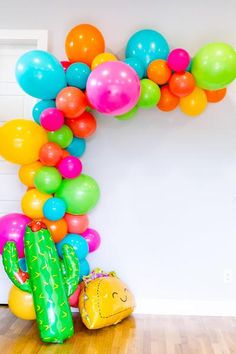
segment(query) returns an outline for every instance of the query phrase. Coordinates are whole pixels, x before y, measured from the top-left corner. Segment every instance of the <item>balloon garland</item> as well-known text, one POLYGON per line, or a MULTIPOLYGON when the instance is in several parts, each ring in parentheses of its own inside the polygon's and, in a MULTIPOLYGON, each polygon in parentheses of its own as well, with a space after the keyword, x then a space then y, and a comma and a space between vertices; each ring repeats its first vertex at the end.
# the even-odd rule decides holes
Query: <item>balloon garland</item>
MULTIPOLYGON (((99 199, 100 193, 98 184, 93 178, 84 174, 80 158, 86 149, 86 140, 96 132, 96 120, 91 111, 97 111, 108 116, 114 116, 120 120, 128 120, 133 118, 138 110, 156 107, 161 111, 167 112, 172 111, 179 106, 182 112, 193 117, 199 115, 206 109, 207 103, 215 103, 221 101, 226 95, 227 86, 236 78, 236 52, 230 45, 223 43, 210 43, 201 48, 193 58, 184 48, 178 48, 171 50, 165 38, 158 31, 147 29, 141 30, 132 35, 128 41, 125 52, 125 58, 121 61, 113 54, 105 51, 105 41, 100 31, 92 25, 82 24, 73 28, 66 37, 65 48, 68 60, 60 62, 51 54, 45 51, 35 50, 26 53, 20 57, 16 65, 16 79, 21 88, 28 94, 39 99, 32 111, 34 122, 22 119, 15 119, 4 124, 0 129, 0 155, 8 161, 21 165, 18 176, 27 189, 21 203, 23 214, 18 213, 6 215, 0 219, 0 254, 3 254, 5 269, 14 284, 9 296, 9 305, 13 312, 23 319, 37 318, 42 340, 50 342, 61 342, 73 334, 73 325, 67 299, 71 306, 78 307, 80 288, 79 282, 89 276, 90 268, 86 258, 89 252, 94 252, 100 246, 100 237, 97 231, 89 227, 88 212, 95 207, 99 199), (17 306, 17 299, 21 299, 21 307, 17 306)), ((127 315, 133 310, 133 301, 131 296, 129 305, 126 310, 127 315)), ((99 271, 92 279, 107 276, 99 271)), ((115 280, 119 289, 123 288, 123 284, 115 280)), ((125 295, 126 300, 128 289, 124 287, 125 295)))

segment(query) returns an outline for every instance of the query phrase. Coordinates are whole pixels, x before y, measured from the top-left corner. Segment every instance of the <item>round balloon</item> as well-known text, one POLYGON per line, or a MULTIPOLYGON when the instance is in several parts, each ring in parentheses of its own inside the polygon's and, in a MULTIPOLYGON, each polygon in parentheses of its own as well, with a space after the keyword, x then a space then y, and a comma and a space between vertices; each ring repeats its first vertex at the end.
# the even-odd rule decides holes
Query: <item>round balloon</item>
POLYGON ((100 112, 109 115, 121 115, 126 113, 132 109, 136 104, 139 98, 140 92, 140 82, 137 73, 128 65, 119 61, 112 61, 114 62, 109 62, 99 65, 90 75, 87 82, 87 91, 86 91, 88 99, 92 106, 100 112))
POLYGON ((54 167, 43 166, 43 167, 38 170, 37 171, 34 178, 34 182, 35 186, 40 192, 45 193, 51 194, 56 192, 61 184, 62 178, 58 170, 54 167))
POLYGON ((2 254, 3 249, 6 242, 10 241, 14 241, 16 245, 18 252, 19 258, 25 257, 24 256, 24 243, 23 241, 26 228, 27 224, 32 220, 30 218, 23 214, 17 213, 11 213, 13 214, 8 214, 0 218, 0 254, 2 254))
POLYGON ((43 128, 48 131, 55 131, 59 129, 63 126, 64 122, 64 117, 61 111, 56 108, 47 108, 41 113, 40 118, 40 123, 43 128))
POLYGON ((57 144, 62 148, 64 148, 68 147, 71 143, 73 139, 73 134, 71 130, 67 125, 63 125, 60 129, 54 132, 49 132, 48 135, 48 140, 57 144))
POLYGON ((8 122, 3 125, 0 129, 0 155, 8 161, 19 164, 28 164, 34 162, 38 159, 39 153, 41 146, 47 142, 47 135, 45 131, 39 125, 32 121, 21 119, 16 119, 8 122))
POLYGON ((22 165, 19 170, 18 174, 21 181, 24 184, 28 187, 34 187, 34 178, 36 171, 40 169, 43 166, 41 162, 37 161, 29 164, 23 165, 22 165))
POLYGON ((142 60, 145 66, 145 71, 152 60, 159 59, 164 59, 166 60, 169 53, 169 46, 167 42, 163 36, 158 32, 154 30, 149 29, 145 29, 137 32, 132 35, 127 44, 126 51, 126 57, 137 57, 142 60))
POLYGON ((89 251, 90 253, 93 252, 99 248, 101 241, 100 235, 99 234, 96 230, 89 228, 86 231, 81 234, 81 236, 83 236, 87 242, 89 247, 89 251))
POLYGON ((83 63, 75 63, 71 65, 70 66, 66 72, 66 77, 68 85, 69 86, 73 86, 83 90, 86 88, 86 84, 91 71, 88 65, 83 63))
POLYGON ((191 116, 196 116, 200 114, 206 109, 207 103, 207 96, 205 92, 201 88, 197 87, 196 87, 193 92, 189 95, 180 99, 180 108, 182 111, 184 113, 191 116))
POLYGON ((60 91, 61 92, 57 95, 56 102, 56 107, 63 113, 65 117, 70 118, 74 118, 80 116, 85 110, 87 106, 87 101, 86 97, 82 91, 75 87, 69 86, 60 91))
POLYGON ((66 124, 70 127, 75 137, 82 138, 86 139, 87 138, 94 134, 96 130, 96 126, 97 126, 95 117, 90 113, 89 112, 85 112, 77 118, 73 119, 68 119, 66 120, 66 124))
POLYGON ((35 312, 33 298, 31 293, 25 292, 19 289, 14 285, 13 285, 10 291, 8 299, 8 305, 11 312, 17 317, 24 320, 35 320, 36 318, 36 314, 35 312))
POLYGON ((89 222, 88 216, 85 214, 86 215, 81 215, 65 214, 65 217, 64 217, 67 223, 68 228, 68 232, 71 233, 81 234, 82 233, 88 228, 89 222))
POLYGON ((56 106, 55 101, 53 100, 42 100, 38 102, 34 105, 32 112, 33 118, 34 119, 36 123, 40 124, 40 116, 43 111, 48 108, 55 108, 56 106))
POLYGON ((195 84, 195 80, 192 74, 188 72, 181 72, 179 73, 174 73, 171 77, 169 81, 169 88, 170 90, 175 96, 182 97, 188 96, 194 89, 196 85, 195 84))
POLYGON ((99 30, 95 27, 91 25, 87 24, 81 24, 71 29, 66 38, 65 47, 67 56, 71 62, 82 62, 90 66, 92 62, 96 55, 105 51, 105 44, 103 36, 99 30))
POLYGON ((133 68, 136 72, 140 80, 141 79, 144 77, 145 71, 145 66, 143 62, 137 57, 129 57, 124 60, 124 62, 133 68))
POLYGON ((177 72, 179 72, 187 70, 191 60, 191 58, 188 52, 185 50, 181 48, 176 48, 169 53, 167 61, 168 61, 168 65, 171 70, 177 72))
POLYGON ((180 98, 174 95, 170 90, 168 85, 165 85, 161 87, 161 96, 159 101, 157 105, 158 108, 162 111, 168 112, 173 110, 178 106, 180 99, 180 98))
POLYGON ((208 90, 205 90, 205 94, 206 92, 208 102, 212 103, 216 103, 221 101, 222 100, 223 100, 226 95, 227 91, 227 88, 225 88, 221 89, 212 91, 208 90))
POLYGON ((48 142, 41 147, 39 154, 40 161, 45 165, 48 166, 56 166, 62 158, 63 156, 63 151, 59 145, 55 143, 51 142, 48 142))
POLYGON ((223 43, 210 43, 201 48, 198 52, 194 57, 192 61, 192 66, 191 71, 195 78, 197 85, 201 88, 209 90, 215 90, 224 88, 234 80, 236 76, 236 53, 234 48, 227 44, 223 43))
POLYGON ((106 62, 116 61, 118 60, 114 54, 110 53, 100 53, 102 54, 98 54, 93 60, 91 65, 91 69, 93 70, 98 66, 106 62))
POLYGON ((46 201, 53 196, 51 195, 42 193, 36 189, 34 188, 29 190, 24 194, 24 195, 22 199, 21 206, 24 213, 24 214, 33 219, 39 219, 43 217, 43 206, 46 201))
POLYGON ((81 236, 77 234, 68 234, 64 239, 57 244, 57 250, 60 257, 62 258, 63 254, 62 253, 62 249, 64 244, 67 244, 73 247, 76 254, 79 259, 79 260, 84 259, 87 255, 89 251, 88 245, 85 239, 81 236))
POLYGON ((166 84, 169 80, 171 76, 172 73, 166 61, 161 59, 157 59, 157 60, 152 61, 149 65, 147 69, 147 78, 155 82, 156 84, 161 85, 166 84))
POLYGON ((62 219, 65 214, 66 209, 66 205, 64 201, 63 200, 59 198, 54 197, 49 199, 44 203, 43 210, 44 217, 51 221, 57 221, 61 219, 62 219))
POLYGON ((82 259, 81 261, 80 259, 80 281, 82 281, 84 276, 85 276, 89 275, 90 271, 90 267, 88 261, 86 259, 82 259))
POLYGON ((56 193, 57 198, 62 198, 65 202, 67 206, 67 213, 69 213, 77 215, 81 215, 85 214, 95 207, 98 201, 100 194, 99 187, 96 181, 92 177, 82 174, 78 177, 73 179, 64 179, 62 182, 60 187, 56 193))
POLYGON ((82 170, 82 164, 80 160, 77 157, 73 156, 69 156, 64 158, 59 162, 58 169, 61 174, 64 178, 73 178, 77 177, 81 174, 82 170))
POLYGON ((86 141, 83 139, 74 137, 72 140, 72 141, 68 147, 67 146, 67 151, 72 155, 78 157, 82 156, 86 148, 86 141))
POLYGON ((45 218, 42 219, 42 220, 46 225, 48 229, 49 230, 53 240, 56 243, 60 242, 67 234, 68 233, 67 224, 64 218, 61 219, 57 221, 52 221, 45 218))
POLYGON ((60 62, 51 54, 45 51, 39 50, 32 50, 22 55, 18 60, 16 64, 16 78, 18 83, 23 90, 28 94, 34 97, 41 99, 54 99, 57 95, 66 85, 66 79, 65 75, 64 70, 60 62))
POLYGON ((70 306, 74 308, 78 308, 79 300, 79 295, 80 297, 81 288, 79 284, 76 290, 69 298, 69 302, 70 306))
POLYGON ((141 94, 138 102, 138 106, 142 108, 150 108, 156 106, 160 99, 160 89, 158 85, 152 81, 148 79, 142 79, 141 82, 141 94))

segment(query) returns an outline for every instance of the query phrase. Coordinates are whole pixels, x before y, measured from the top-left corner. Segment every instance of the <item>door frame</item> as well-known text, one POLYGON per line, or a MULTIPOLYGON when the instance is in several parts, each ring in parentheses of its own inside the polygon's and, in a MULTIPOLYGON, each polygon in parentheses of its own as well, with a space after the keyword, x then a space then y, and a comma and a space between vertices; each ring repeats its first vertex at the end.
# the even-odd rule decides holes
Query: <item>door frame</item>
POLYGON ((23 29, 25 30, 19 29, 0 29, 0 42, 8 44, 7 43, 11 44, 15 42, 24 43, 29 43, 31 42, 36 43, 36 48, 39 49, 43 50, 47 50, 48 46, 48 31, 46 30, 33 30, 23 29))

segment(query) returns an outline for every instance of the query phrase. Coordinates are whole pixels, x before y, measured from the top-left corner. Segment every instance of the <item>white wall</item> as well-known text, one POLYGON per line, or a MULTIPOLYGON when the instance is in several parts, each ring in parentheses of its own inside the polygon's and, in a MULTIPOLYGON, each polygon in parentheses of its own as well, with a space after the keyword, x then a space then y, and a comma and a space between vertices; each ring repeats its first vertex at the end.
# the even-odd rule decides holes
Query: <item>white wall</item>
MULTIPOLYGON (((86 172, 97 179, 101 187, 102 195, 100 203, 91 215, 91 224, 101 232, 103 242, 99 251, 90 257, 91 263, 107 270, 114 269, 129 283, 137 298, 139 311, 189 313, 236 314, 236 97, 234 85, 223 103, 209 106, 205 114, 195 119, 184 116, 179 112, 165 114, 154 109, 150 111, 140 111, 136 119, 129 122, 119 122, 112 118, 98 117, 98 130, 96 136, 89 141, 87 151, 83 159, 86 172), (224 270, 230 268, 233 272, 233 284, 224 284, 224 270)), ((115 2, 106 0, 92 1, 67 0, 61 1, 8 0, 0 3, 0 28, 26 28, 49 29, 49 47, 60 59, 64 58, 64 39, 67 31, 77 23, 90 22, 102 29, 107 42, 107 47, 121 54, 128 38, 135 30, 147 27, 156 29, 163 33, 172 46, 183 46, 193 54, 207 41, 227 41, 236 47, 235 22, 236 4, 234 0, 224 2, 216 0, 199 0, 195 2, 185 0, 161 2, 157 1, 121 0, 115 2)))

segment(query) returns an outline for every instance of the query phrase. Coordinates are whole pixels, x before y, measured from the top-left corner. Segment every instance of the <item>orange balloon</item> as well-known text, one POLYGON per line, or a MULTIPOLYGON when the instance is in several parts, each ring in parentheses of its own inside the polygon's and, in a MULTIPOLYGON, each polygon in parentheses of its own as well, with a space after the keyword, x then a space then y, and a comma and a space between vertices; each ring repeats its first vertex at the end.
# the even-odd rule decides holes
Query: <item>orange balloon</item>
POLYGON ((20 179, 22 183, 29 187, 34 187, 34 177, 37 170, 43 166, 43 165, 41 162, 37 161, 32 163, 24 165, 21 166, 18 173, 20 179))
POLYGON ((42 219, 42 220, 46 225, 51 234, 53 241, 56 243, 60 242, 66 235, 68 232, 67 224, 64 218, 57 221, 51 221, 45 218, 42 219))
POLYGON ((219 102, 224 99, 225 96, 227 92, 227 88, 225 88, 221 89, 212 91, 209 90, 205 90, 205 94, 206 92, 208 102, 212 103, 216 103, 219 102))
POLYGON ((183 72, 181 73, 174 73, 171 77, 169 83, 169 88, 171 92, 175 95, 179 97, 183 97, 187 96, 192 93, 195 87, 195 80, 192 74, 188 72, 183 72))
POLYGON ((87 99, 83 92, 79 89, 75 87, 69 86, 60 91, 56 99, 56 107, 63 113, 65 117, 70 118, 74 118, 80 116, 85 110, 87 106, 87 99))
POLYGON ((171 76, 172 72, 168 65, 166 61, 161 59, 159 59, 152 61, 149 65, 147 71, 147 77, 151 80, 160 85, 166 84, 169 80, 171 76))
POLYGON ((102 33, 95 27, 91 25, 87 24, 81 24, 71 29, 66 38, 65 47, 66 52, 68 59, 72 62, 82 62, 90 66, 94 58, 105 50, 105 42, 102 33))
POLYGON ((46 201, 53 196, 49 194, 47 194, 41 193, 41 192, 34 188, 29 190, 27 190, 22 199, 21 206, 24 213, 24 214, 33 219, 42 218, 43 216, 43 206, 46 201))
POLYGON ((167 111, 166 112, 174 110, 178 105, 180 100, 180 98, 174 95, 170 90, 167 84, 166 86, 161 87, 161 97, 157 105, 158 108, 163 111, 167 111))
POLYGON ((70 153, 66 150, 63 149, 63 152, 62 159, 66 157, 70 156, 70 153))

